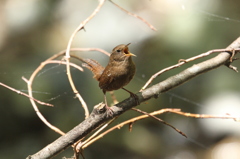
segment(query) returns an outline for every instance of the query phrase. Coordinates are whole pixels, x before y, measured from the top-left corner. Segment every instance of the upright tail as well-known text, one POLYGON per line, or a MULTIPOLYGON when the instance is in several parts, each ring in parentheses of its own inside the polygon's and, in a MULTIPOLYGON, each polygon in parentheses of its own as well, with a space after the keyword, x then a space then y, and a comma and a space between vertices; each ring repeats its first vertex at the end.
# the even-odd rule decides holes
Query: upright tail
POLYGON ((92 77, 99 81, 99 79, 104 69, 104 67, 100 65, 97 61, 90 59, 81 59, 82 63, 83 62, 82 66, 87 68, 92 71, 92 72, 94 76, 92 77))

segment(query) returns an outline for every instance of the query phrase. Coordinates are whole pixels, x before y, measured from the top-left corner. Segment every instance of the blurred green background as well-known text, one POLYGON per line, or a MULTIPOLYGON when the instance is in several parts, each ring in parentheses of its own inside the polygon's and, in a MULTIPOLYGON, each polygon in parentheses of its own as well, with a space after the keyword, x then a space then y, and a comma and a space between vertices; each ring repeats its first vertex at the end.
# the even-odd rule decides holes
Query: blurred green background
MULTIPOLYGON (((240 35, 240 2, 235 0, 150 0, 138 0, 124 1, 116 0, 115 2, 124 8, 142 17, 155 26, 158 31, 153 31, 143 22, 124 13, 111 3, 107 1, 97 15, 85 27, 85 31, 79 32, 74 40, 72 47, 95 48, 101 48, 109 52, 117 45, 131 42, 130 51, 138 56, 134 58, 137 68, 137 72, 133 80, 126 88, 136 93, 154 73, 166 67, 176 64, 179 59, 185 59, 213 49, 225 48, 240 35)), ((75 28, 92 13, 98 4, 96 0, 73 0, 69 1, 57 0, 34 1, 2 0, 0 4, 0 82, 27 93, 27 85, 20 77, 29 78, 33 71, 38 67, 41 62, 62 50, 66 49, 68 40, 75 28)), ((152 119, 147 119, 134 124, 132 132, 129 132, 127 127, 114 131, 87 148, 84 152, 86 159, 100 158, 159 159, 234 159, 239 158, 240 138, 240 124, 231 120, 215 119, 194 119, 168 113, 158 116, 187 134, 188 138, 183 137, 172 129, 152 119)), ((228 113, 240 116, 240 95, 239 74, 223 66, 215 70, 204 74, 169 92, 160 95, 158 99, 153 99, 137 107, 149 112, 163 108, 180 108, 184 111, 193 113, 222 114, 228 113)), ((3 87, 0 87, 1 94, 0 99, 0 158, 24 158, 35 153, 59 137, 60 136, 51 130, 40 121, 27 98, 19 95, 3 87)), ((53 104, 54 108, 39 105, 40 110, 49 122, 66 132, 70 130, 84 119, 84 113, 80 104, 73 94, 66 76, 66 70, 64 65, 51 64, 46 66, 36 78, 33 84, 34 96, 39 100, 53 104)), ((103 100, 103 95, 92 75, 87 69, 84 73, 72 68, 73 77, 78 90, 92 111, 92 107, 103 100)), ((95 59, 105 66, 108 60, 107 56, 97 52, 75 52, 74 54, 82 57, 95 59)), ((211 56, 185 65, 180 68, 167 72, 156 79, 154 83, 159 82, 173 75, 194 64, 213 56, 211 56)), ((139 115, 135 112, 129 111, 118 119, 115 123, 119 123, 134 116, 139 115)), ((73 153, 70 147, 55 158, 71 157, 73 153)), ((116 93, 119 102, 130 95, 119 89, 116 93)), ((233 65, 240 67, 238 60, 233 65)), ((79 61, 74 61, 80 65, 79 61)))

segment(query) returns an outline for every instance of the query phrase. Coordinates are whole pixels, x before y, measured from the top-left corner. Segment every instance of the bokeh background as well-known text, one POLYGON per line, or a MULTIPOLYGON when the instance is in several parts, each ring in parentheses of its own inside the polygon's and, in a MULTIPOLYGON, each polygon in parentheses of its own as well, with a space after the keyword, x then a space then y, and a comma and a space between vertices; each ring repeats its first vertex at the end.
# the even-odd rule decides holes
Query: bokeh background
MULTIPOLYGON (((213 49, 225 48, 240 35, 240 2, 235 0, 137 0, 125 1, 115 0, 115 2, 124 8, 144 18, 156 27, 157 31, 151 30, 145 23, 123 12, 107 0, 97 15, 85 27, 85 31, 80 31, 74 40, 72 47, 85 48, 101 48, 110 52, 115 45, 131 43, 130 50, 138 56, 134 60, 137 67, 137 74, 127 88, 136 93, 154 73, 164 68, 177 63, 178 59, 185 59, 213 49)), ((31 74, 39 65, 44 60, 66 48, 69 37, 77 26, 91 14, 98 4, 96 0, 73 0, 69 1, 57 0, 0 0, 0 82, 27 93, 27 85, 20 77, 29 78, 31 74)), ((147 119, 134 124, 132 132, 129 132, 127 127, 114 131, 87 148, 84 152, 86 159, 100 158, 160 159, 238 159, 240 155, 240 123, 232 120, 216 119, 194 119, 168 113, 158 116, 187 134, 188 138, 183 137, 172 129, 152 119, 147 119)), ((137 107, 149 112, 163 108, 179 108, 186 112, 197 113, 216 114, 220 115, 227 113, 240 116, 240 95, 239 74, 223 66, 215 70, 204 74, 171 91, 160 95, 158 99, 153 99, 137 107)), ((59 137, 60 136, 51 130, 40 121, 27 98, 19 95, 3 87, 0 87, 0 158, 24 158, 35 153, 59 137)), ((37 99, 54 104, 54 108, 39 105, 40 109, 49 122, 66 132, 70 130, 84 119, 84 113, 80 104, 73 94, 66 76, 65 66, 54 64, 45 67, 37 77, 33 85, 34 95, 37 99)), ((75 69, 71 69, 76 86, 90 108, 103 100, 103 95, 91 73, 87 70, 83 73, 75 69)), ((87 58, 93 58, 105 66, 108 60, 107 56, 98 52, 76 52, 73 54, 87 58)), ((159 82, 173 75, 194 64, 213 56, 210 56, 166 73, 157 78, 154 83, 159 82)), ((129 111, 118 119, 115 123, 119 123, 134 116, 139 115, 135 112, 129 111)), ((71 157, 73 153, 70 147, 55 158, 71 157)), ((129 95, 125 92, 119 89, 116 93, 118 100, 123 100, 129 95)), ((239 61, 235 61, 234 65, 240 67, 239 61)), ((80 65, 79 61, 73 61, 80 65)))

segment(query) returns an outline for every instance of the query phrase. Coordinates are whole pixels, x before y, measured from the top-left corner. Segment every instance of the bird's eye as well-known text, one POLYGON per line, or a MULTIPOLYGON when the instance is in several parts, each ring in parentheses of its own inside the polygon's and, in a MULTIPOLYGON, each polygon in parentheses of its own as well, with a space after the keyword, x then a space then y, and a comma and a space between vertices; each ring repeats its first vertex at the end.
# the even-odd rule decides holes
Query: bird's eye
POLYGON ((118 49, 117 52, 121 52, 122 51, 118 49))

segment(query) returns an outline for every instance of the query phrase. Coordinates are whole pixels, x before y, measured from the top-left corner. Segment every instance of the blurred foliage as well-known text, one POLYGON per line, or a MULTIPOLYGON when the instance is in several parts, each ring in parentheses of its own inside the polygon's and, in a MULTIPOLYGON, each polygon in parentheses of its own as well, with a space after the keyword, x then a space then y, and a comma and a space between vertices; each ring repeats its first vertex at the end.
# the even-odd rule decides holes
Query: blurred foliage
MULTIPOLYGON (((188 58, 213 49, 225 48, 239 36, 240 20, 239 2, 231 0, 225 1, 214 0, 210 1, 191 0, 170 1, 166 0, 154 1, 135 0, 122 2, 118 0, 115 2, 128 10, 141 16, 156 27, 158 31, 154 32, 139 20, 126 14, 107 1, 97 16, 93 18, 77 36, 73 43, 73 47, 98 47, 109 51, 118 44, 131 42, 130 49, 137 56, 134 60, 137 66, 137 72, 135 78, 126 88, 136 93, 152 75, 161 69, 177 63, 179 59, 188 58)), ((33 1, 27 0, 23 1, 9 0, 0 2, 0 18, 1 22, 0 31, 0 74, 1 82, 24 92, 28 90, 26 84, 21 78, 22 76, 29 78, 31 74, 41 62, 56 53, 66 48, 69 37, 78 24, 90 15, 97 5, 97 1, 63 1, 37 0, 33 1)), ((235 134, 209 134, 197 120, 170 114, 163 114, 161 118, 174 125, 188 135, 187 139, 183 137, 170 128, 152 119, 147 119, 134 124, 133 131, 129 133, 127 127, 114 131, 91 146, 84 151, 86 158, 123 158, 140 159, 153 158, 173 159, 177 157, 192 159, 210 159, 209 155, 211 148, 223 138, 235 134)), ((28 99, 0 86, 1 118, 0 122, 1 130, 0 158, 23 158, 35 153, 60 136, 47 128, 37 117, 28 99)), ((202 75, 167 93, 160 95, 158 99, 148 101, 138 107, 148 112, 163 108, 180 108, 185 112, 200 113, 205 106, 205 100, 220 92, 233 91, 239 93, 239 75, 224 67, 215 70, 202 75)), ((65 67, 51 64, 45 67, 37 77, 33 85, 34 95, 37 99, 56 105, 52 108, 39 105, 41 111, 51 123, 66 132, 79 123, 84 119, 84 113, 80 104, 73 94, 67 79, 65 67)), ((92 110, 92 106, 103 101, 103 95, 92 75, 88 70, 81 72, 72 68, 73 79, 80 93, 92 110)), ((105 65, 108 57, 100 53, 92 52, 76 53, 76 55, 93 58, 105 65)), ((157 78, 154 83, 159 82, 173 75, 194 64, 193 62, 166 73, 157 78)), ((139 114, 129 111, 118 119, 117 123, 139 114)), ((129 96, 123 90, 115 91, 117 97, 120 101, 129 96)), ((63 156, 70 157, 72 153, 71 147, 57 157, 63 156)), ((238 60, 234 65, 240 67, 238 60)), ((202 59, 195 62, 206 60, 202 59)))

